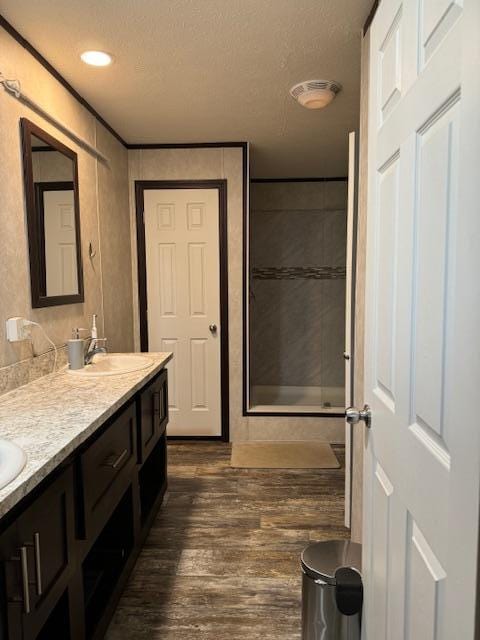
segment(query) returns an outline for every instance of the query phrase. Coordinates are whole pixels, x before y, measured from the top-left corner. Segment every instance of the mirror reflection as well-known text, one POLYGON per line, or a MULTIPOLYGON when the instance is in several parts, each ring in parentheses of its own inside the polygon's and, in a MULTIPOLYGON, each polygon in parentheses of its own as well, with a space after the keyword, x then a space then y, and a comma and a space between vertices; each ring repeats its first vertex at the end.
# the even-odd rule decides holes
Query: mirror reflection
POLYGON ((79 222, 76 176, 76 154, 26 120, 23 125, 25 163, 31 268, 33 306, 45 306, 53 304, 63 304, 78 301, 82 293, 79 222))
POLYGON ((35 193, 35 203, 38 218, 41 259, 41 294, 45 296, 58 296, 78 293, 74 192, 73 169, 73 161, 33 135, 31 139, 33 176, 35 193))

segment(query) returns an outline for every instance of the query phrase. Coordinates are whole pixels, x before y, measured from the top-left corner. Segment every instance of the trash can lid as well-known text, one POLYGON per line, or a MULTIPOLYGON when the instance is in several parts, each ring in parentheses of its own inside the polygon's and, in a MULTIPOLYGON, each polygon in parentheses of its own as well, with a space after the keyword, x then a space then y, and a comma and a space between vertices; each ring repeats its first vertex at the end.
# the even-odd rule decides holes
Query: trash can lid
POLYGON ((321 580, 329 584, 335 584, 335 573, 338 568, 343 567, 349 567, 361 573, 361 545, 347 540, 331 540, 312 544, 305 548, 301 555, 301 562, 302 568, 306 574, 314 580, 321 580))

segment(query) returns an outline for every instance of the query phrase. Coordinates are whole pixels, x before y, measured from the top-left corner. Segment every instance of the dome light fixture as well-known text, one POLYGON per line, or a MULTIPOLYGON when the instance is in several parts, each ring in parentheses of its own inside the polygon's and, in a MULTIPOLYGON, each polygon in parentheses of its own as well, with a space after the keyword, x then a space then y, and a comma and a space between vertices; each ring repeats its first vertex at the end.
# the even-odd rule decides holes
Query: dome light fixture
POLYGON ((80 56, 83 62, 89 65, 99 67, 104 67, 109 65, 112 63, 113 59, 111 55, 103 51, 94 50, 90 50, 82 53, 80 56))
POLYGON ((294 85, 290 90, 290 95, 302 106, 308 109, 322 109, 332 102, 335 97, 342 87, 338 82, 325 80, 308 80, 294 85))

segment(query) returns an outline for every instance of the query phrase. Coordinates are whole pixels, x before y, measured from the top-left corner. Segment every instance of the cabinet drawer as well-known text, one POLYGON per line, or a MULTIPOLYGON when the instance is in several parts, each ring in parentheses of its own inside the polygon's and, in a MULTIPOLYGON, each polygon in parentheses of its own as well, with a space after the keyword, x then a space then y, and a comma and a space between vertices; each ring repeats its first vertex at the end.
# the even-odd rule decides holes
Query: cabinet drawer
POLYGON ((74 527, 73 473, 70 466, 40 494, 34 501, 19 517, 15 523, 0 539, 1 557, 5 570, 8 607, 8 638, 34 638, 65 589, 74 569, 74 527))
POLYGON ((94 441, 81 456, 81 468, 84 490, 84 502, 85 524, 87 535, 92 535, 102 527, 109 517, 118 503, 131 479, 131 472, 136 463, 136 426, 135 405, 131 404, 121 413, 117 416, 98 439, 94 441))
POLYGON ((167 370, 165 369, 152 381, 140 395, 139 400, 139 462, 144 462, 160 437, 164 432, 168 419, 168 387, 167 370))

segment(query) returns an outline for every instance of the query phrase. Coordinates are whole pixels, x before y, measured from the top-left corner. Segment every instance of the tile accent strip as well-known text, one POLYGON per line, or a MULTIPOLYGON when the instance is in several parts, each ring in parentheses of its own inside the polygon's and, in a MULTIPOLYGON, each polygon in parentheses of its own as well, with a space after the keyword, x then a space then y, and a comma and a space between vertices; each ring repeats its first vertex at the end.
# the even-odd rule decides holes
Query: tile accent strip
POLYGON ((308 279, 321 280, 346 279, 346 267, 335 267, 323 266, 321 267, 268 267, 254 268, 252 271, 253 278, 261 280, 287 280, 308 279))

